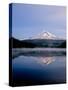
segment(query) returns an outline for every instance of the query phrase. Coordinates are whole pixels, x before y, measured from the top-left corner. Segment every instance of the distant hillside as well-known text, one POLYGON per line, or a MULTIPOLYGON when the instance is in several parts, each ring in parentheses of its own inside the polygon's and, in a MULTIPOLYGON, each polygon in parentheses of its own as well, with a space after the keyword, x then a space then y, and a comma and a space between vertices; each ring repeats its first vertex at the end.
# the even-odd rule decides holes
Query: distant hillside
POLYGON ((36 45, 36 47, 43 47, 56 48, 66 48, 66 45, 65 46, 64 43, 66 44, 66 41, 67 40, 60 40, 48 39, 27 39, 29 40, 24 40, 22 41, 29 42, 36 45))
POLYGON ((9 44, 13 46, 10 47, 15 48, 24 48, 22 47, 30 48, 28 47, 33 48, 36 47, 34 46, 36 45, 29 42, 23 41, 18 40, 14 38, 10 38, 9 40, 9 44))
POLYGON ((14 38, 10 38, 9 41, 9 43, 12 48, 29 48, 42 47, 43 49, 43 47, 56 48, 66 48, 66 40, 60 40, 46 39, 34 39, 22 40, 18 40, 14 38), (12 45, 13 46, 11 46, 11 45, 12 45))

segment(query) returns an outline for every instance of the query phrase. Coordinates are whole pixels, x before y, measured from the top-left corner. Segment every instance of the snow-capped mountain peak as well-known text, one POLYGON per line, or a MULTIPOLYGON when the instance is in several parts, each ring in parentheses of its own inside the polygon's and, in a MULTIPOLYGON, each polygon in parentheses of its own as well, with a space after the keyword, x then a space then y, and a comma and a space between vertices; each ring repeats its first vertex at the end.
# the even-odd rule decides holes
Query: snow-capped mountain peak
POLYGON ((32 38, 36 39, 55 39, 56 37, 56 36, 49 32, 43 32, 39 34, 36 36, 32 38))

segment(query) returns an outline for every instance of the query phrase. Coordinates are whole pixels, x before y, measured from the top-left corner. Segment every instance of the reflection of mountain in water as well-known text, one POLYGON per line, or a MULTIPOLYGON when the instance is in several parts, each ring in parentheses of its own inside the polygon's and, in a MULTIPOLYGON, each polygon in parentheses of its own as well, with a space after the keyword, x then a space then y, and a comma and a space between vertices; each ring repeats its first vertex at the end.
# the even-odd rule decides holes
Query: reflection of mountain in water
POLYGON ((53 57, 58 56, 65 56, 65 54, 66 50, 64 49, 54 49, 56 48, 52 49, 48 49, 50 48, 46 49, 37 48, 35 49, 27 49, 23 48, 25 49, 12 49, 12 57, 13 59, 19 57, 20 56, 29 57, 27 58, 32 58, 37 62, 41 64, 41 65, 44 64, 48 65, 54 62, 55 60, 55 58, 53 57))
POLYGON ((48 56, 50 57, 42 56, 37 57, 39 56, 33 56, 35 57, 31 56, 29 57, 34 58, 34 60, 38 63, 42 65, 43 64, 49 65, 50 64, 54 62, 55 60, 56 59, 52 56, 53 57, 48 56))
POLYGON ((55 61, 54 57, 40 57, 39 60, 40 58, 40 63, 49 65, 50 64, 54 62, 55 61))

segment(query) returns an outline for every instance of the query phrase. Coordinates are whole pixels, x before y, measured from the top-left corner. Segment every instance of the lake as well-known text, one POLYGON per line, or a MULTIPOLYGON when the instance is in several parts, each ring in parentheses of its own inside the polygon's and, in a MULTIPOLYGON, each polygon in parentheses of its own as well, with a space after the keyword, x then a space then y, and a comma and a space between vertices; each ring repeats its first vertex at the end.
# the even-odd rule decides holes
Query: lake
POLYGON ((51 49, 40 48, 36 48, 34 49, 13 49, 12 52, 12 63, 13 79, 14 85, 18 86, 19 85, 25 86, 26 85, 35 85, 50 84, 56 84, 65 83, 66 81, 66 50, 64 49, 53 49, 55 48, 51 49))

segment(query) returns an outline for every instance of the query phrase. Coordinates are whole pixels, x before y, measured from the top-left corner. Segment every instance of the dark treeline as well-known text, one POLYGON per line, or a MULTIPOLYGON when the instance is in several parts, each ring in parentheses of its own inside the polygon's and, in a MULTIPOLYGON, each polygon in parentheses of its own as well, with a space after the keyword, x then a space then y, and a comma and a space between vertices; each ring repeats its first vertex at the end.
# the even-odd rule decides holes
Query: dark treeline
POLYGON ((62 48, 66 48, 66 41, 64 42, 59 46, 57 47, 62 48))
POLYGON ((22 40, 22 41, 14 38, 10 38, 9 41, 10 44, 12 48, 31 48, 40 47, 45 48, 43 47, 56 48, 66 48, 66 41, 65 41, 61 43, 59 45, 57 40, 55 43, 53 42, 54 43, 49 43, 53 41, 46 42, 46 40, 44 41, 43 39, 42 42, 39 40, 41 42, 37 42, 36 40, 36 42, 32 40, 22 40), (53 44, 53 45, 50 46, 50 44, 53 44))
POLYGON ((12 44, 12 48, 25 48, 23 47, 30 48, 28 47, 32 48, 36 47, 35 44, 33 44, 29 42, 21 41, 14 38, 10 38, 9 42, 10 44, 11 46, 12 44))

